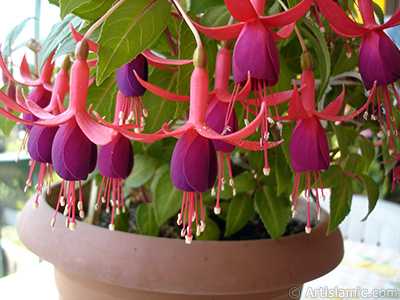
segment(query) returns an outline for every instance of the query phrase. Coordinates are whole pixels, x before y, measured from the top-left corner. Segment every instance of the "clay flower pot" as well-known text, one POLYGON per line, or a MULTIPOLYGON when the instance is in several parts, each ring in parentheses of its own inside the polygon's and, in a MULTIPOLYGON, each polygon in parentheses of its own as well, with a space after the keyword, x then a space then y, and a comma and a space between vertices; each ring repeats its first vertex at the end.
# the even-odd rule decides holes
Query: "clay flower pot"
POLYGON ((18 227, 20 238, 27 248, 54 265, 56 282, 60 295, 60 300, 85 300, 138 299, 142 300, 155 299, 170 300, 227 299, 298 299, 303 283, 321 276, 336 267, 343 257, 343 243, 341 232, 337 229, 327 237, 328 215, 322 210, 321 220, 310 234, 302 233, 281 238, 277 240, 270 239, 239 241, 195 241, 190 245, 185 245, 184 241, 178 239, 158 238, 109 230, 77 221, 76 231, 67 230, 62 224, 60 215, 56 226, 52 229, 49 224, 56 211, 47 203, 45 198, 57 197, 57 187, 53 187, 50 197, 43 193, 37 210, 32 209, 33 198, 28 202, 21 215, 18 227))

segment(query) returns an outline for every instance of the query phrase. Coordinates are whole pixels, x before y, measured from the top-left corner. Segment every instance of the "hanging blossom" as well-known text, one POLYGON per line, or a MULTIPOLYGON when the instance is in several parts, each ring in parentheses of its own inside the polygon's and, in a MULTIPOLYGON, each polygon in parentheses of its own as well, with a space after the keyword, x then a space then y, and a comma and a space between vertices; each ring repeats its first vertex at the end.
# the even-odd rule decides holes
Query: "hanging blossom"
MULTIPOLYGON (((206 113, 206 120, 209 126, 216 132, 222 135, 228 135, 237 132, 238 128, 238 121, 232 102, 227 102, 219 99, 221 95, 230 98, 231 96, 229 92, 229 79, 232 59, 230 49, 231 45, 231 41, 223 41, 221 44, 221 48, 218 53, 216 58, 215 73, 214 89, 209 95, 209 102, 206 113)), ((216 140, 212 140, 213 143, 218 155, 218 176, 217 191, 215 191, 215 187, 212 188, 212 195, 217 195, 217 199, 214 211, 218 215, 221 210, 219 203, 220 203, 220 191, 224 189, 225 181, 224 154, 225 154, 229 177, 229 184, 232 188, 233 194, 235 197, 236 191, 234 184, 232 169, 229 155, 236 147, 224 141, 216 140)))
MULTIPOLYGON (((81 180, 86 180, 88 176, 94 169, 96 165, 97 155, 97 145, 102 145, 107 144, 114 138, 117 133, 115 131, 100 124, 93 119, 86 110, 86 99, 89 82, 89 67, 87 62, 87 58, 89 51, 89 46, 87 40, 83 40, 77 44, 75 53, 76 59, 71 69, 69 107, 58 115, 54 115, 42 109, 26 96, 28 106, 32 113, 44 121, 37 122, 37 125, 44 126, 60 126, 54 138, 52 152, 52 161, 54 170, 63 180, 62 186, 57 207, 57 211, 59 206, 65 206, 64 214, 68 216, 67 221, 67 226, 73 231, 76 227, 75 214, 76 204, 82 218, 84 214, 81 190, 81 180), (75 196, 75 182, 78 181, 79 189, 79 199, 77 200, 75 196)), ((57 212, 50 225, 55 226, 57 212)))
MULTIPOLYGON (((372 102, 372 108, 371 119, 376 120, 375 111, 375 103, 377 103, 378 116, 380 127, 380 131, 378 137, 383 138, 385 134, 384 131, 384 123, 386 123, 386 133, 389 138, 389 153, 393 154, 395 151, 393 144, 393 136, 397 136, 398 132, 394 121, 393 108, 393 102, 390 98, 388 87, 390 85, 397 101, 398 106, 400 109, 400 99, 397 90, 394 86, 394 82, 400 79, 400 51, 389 37, 385 34, 384 29, 396 26, 400 24, 400 9, 398 9, 388 21, 382 25, 378 25, 375 20, 372 0, 367 0, 359 1, 358 5, 364 26, 358 24, 347 16, 338 4, 328 0, 317 0, 320 9, 334 31, 339 35, 348 38, 362 37, 358 58, 358 63, 360 74, 366 90, 371 90, 375 81, 378 88, 375 101, 372 102)), ((367 118, 368 114, 366 110, 364 117, 367 118)))
MULTIPOLYGON (((114 218, 115 214, 119 215, 121 210, 125 212, 123 188, 124 180, 129 176, 132 171, 134 162, 134 157, 133 148, 130 140, 119 133, 117 133, 116 137, 108 144, 100 147, 99 150, 97 164, 99 172, 103 177, 95 209, 98 210, 100 203, 100 198, 102 203, 106 203, 106 211, 110 213, 110 205, 111 207, 111 222, 109 226, 110 231, 115 229, 114 218)), ((130 107, 125 103, 126 99, 119 90, 117 97, 114 120, 113 124, 117 125, 126 123, 128 121, 130 113, 130 107)))
POLYGON ((344 121, 352 119, 364 111, 371 101, 376 88, 375 84, 372 88, 370 96, 365 105, 350 115, 342 116, 337 116, 342 108, 344 97, 344 90, 335 100, 328 104, 322 112, 318 112, 315 108, 315 80, 312 70, 312 60, 309 52, 302 53, 301 62, 303 70, 300 81, 301 91, 301 98, 296 86, 294 84, 294 93, 289 103, 289 107, 288 116, 282 119, 298 120, 292 135, 290 143, 290 154, 292 169, 296 172, 294 185, 290 199, 293 201, 292 212, 294 217, 296 213, 296 205, 299 193, 301 174, 305 172, 305 196, 308 202, 307 224, 304 231, 311 233, 310 216, 311 188, 312 184, 311 181, 314 180, 316 201, 317 205, 317 218, 320 219, 319 191, 324 198, 322 180, 321 182, 320 172, 329 169, 330 163, 329 149, 327 137, 325 131, 319 120, 336 121, 344 121))
MULTIPOLYGON (((263 16, 265 4, 265 1, 237 1, 225 0, 225 4, 232 15, 239 23, 222 27, 214 28, 206 28, 196 24, 196 27, 203 33, 212 38, 220 40, 232 39, 238 37, 233 51, 232 68, 235 85, 232 101, 237 101, 236 94, 239 86, 243 86, 249 73, 251 78, 251 89, 255 91, 254 114, 262 114, 263 118, 261 124, 261 138, 260 142, 265 146, 269 138, 269 127, 275 123, 267 108, 261 112, 261 105, 270 106, 275 106, 275 113, 278 118, 277 128, 282 129, 276 106, 278 104, 273 97, 272 88, 278 82, 280 70, 279 55, 275 41, 289 37, 293 30, 296 22, 300 17, 306 13, 312 1, 306 0, 301 1, 298 5, 289 10, 273 16, 263 16), (267 100, 267 89, 270 92, 272 101, 268 104, 267 100), (276 33, 270 27, 284 27, 276 33)), ((264 149, 265 165, 263 171, 266 176, 270 173, 270 168, 268 163, 267 146, 264 149)), ((247 103, 247 115, 244 123, 248 124, 249 103, 247 103)))
MULTIPOLYGON (((130 139, 150 143, 163 138, 173 136, 179 139, 174 151, 171 167, 171 177, 177 189, 182 189, 184 193, 181 212, 178 217, 178 223, 183 225, 182 233, 187 243, 191 242, 193 238, 191 221, 197 220, 196 229, 198 235, 205 228, 204 217, 196 207, 202 207, 202 193, 211 188, 214 184, 216 176, 217 166, 215 149, 212 140, 221 140, 248 150, 262 150, 264 146, 260 146, 259 142, 241 140, 255 131, 261 121, 261 117, 257 117, 245 128, 229 135, 221 135, 214 131, 206 121, 207 106, 209 95, 208 91, 209 83, 208 75, 205 69, 206 61, 206 56, 204 48, 200 47, 195 50, 194 59, 195 68, 191 76, 190 91, 189 97, 171 93, 155 86, 137 77, 140 83, 150 91, 164 98, 176 101, 190 101, 189 114, 189 119, 184 125, 174 130, 170 130, 167 123, 163 126, 162 131, 152 134, 137 133, 123 127, 108 123, 95 113, 101 123, 111 127, 130 139), (201 167, 197 169, 192 169, 197 160, 201 162, 201 167), (183 181, 183 177, 188 184, 183 186, 177 183, 183 181), (178 157, 185 157, 186 164, 178 157), (196 214, 201 214, 197 218, 196 214)), ((267 147, 271 148, 281 143, 281 141, 267 143, 267 147)), ((261 110, 266 109, 263 104, 261 110)))
MULTIPOLYGON (((30 87, 34 87, 30 94, 31 100, 37 104, 41 108, 48 106, 51 99, 53 87, 51 81, 54 68, 54 64, 53 59, 54 53, 51 54, 46 61, 41 71, 40 76, 37 80, 34 80, 30 71, 29 65, 24 54, 20 67, 20 74, 24 81, 22 82, 16 80, 8 70, 0 52, 0 65, 3 75, 11 81, 11 82, 30 87)), ((2 97, 8 104, 3 102, 6 106, 9 112, 13 110, 23 113, 23 120, 34 122, 39 119, 31 113, 24 102, 19 96, 18 92, 14 90, 14 97, 2 97), (18 103, 16 106, 14 99, 16 96, 18 103), (7 100, 12 100, 12 103, 7 100)), ((29 136, 29 133, 33 125, 29 124, 25 122, 26 131, 22 143, 20 151, 25 146, 29 136)))
MULTIPOLYGON (((230 41, 224 41, 217 55, 215 73, 215 83, 214 88, 208 95, 209 102, 206 111, 206 124, 213 130, 223 136, 227 136, 235 133, 238 129, 237 119, 234 109, 235 102, 232 99, 232 94, 228 91, 229 84, 230 68, 232 60, 230 50, 230 41)), ((212 195, 217 194, 217 199, 214 211, 216 214, 220 213, 220 208, 219 204, 220 200, 220 191, 224 186, 225 181, 226 183, 224 172, 223 153, 225 153, 228 167, 229 177, 229 183, 232 187, 235 195, 234 182, 228 153, 232 152, 235 147, 234 143, 221 140, 221 136, 216 139, 212 139, 215 147, 218 152, 219 161, 218 172, 218 190, 212 189, 212 195)), ((161 89, 143 80, 137 75, 139 82, 152 92, 164 98, 175 101, 189 101, 191 96, 185 96, 177 95, 161 89)), ((291 98, 293 91, 279 92, 273 96, 266 96, 268 105, 279 104, 291 98)), ((247 97, 251 89, 251 81, 249 77, 243 89, 236 93, 235 98, 241 100, 247 97)), ((255 120, 251 125, 250 133, 245 133, 248 135, 255 131, 259 120, 255 120)), ((178 137, 181 132, 180 130, 170 133, 164 125, 165 133, 175 135, 178 137)), ((239 143, 248 143, 243 141, 236 141, 240 147, 246 148, 252 144, 243 145, 239 143)), ((246 105, 255 103, 255 99, 246 99, 246 105)), ((199 128, 198 133, 205 136, 206 133, 199 128)), ((147 141, 151 137, 146 137, 143 141, 147 141)), ((252 149, 257 150, 257 147, 252 149)), ((260 145, 257 145, 263 149, 260 145)))
MULTIPOLYGON (((31 180, 34 169, 38 162, 40 166, 38 181, 37 185, 35 187, 37 191, 37 195, 34 204, 34 208, 38 208, 38 198, 41 193, 45 182, 49 186, 48 193, 50 193, 51 180, 53 167, 51 154, 52 150, 54 137, 58 130, 59 126, 49 127, 44 127, 36 125, 31 127, 28 143, 27 142, 28 152, 31 156, 29 177, 26 184, 25 191, 31 184, 31 180)), ((55 115, 59 114, 61 111, 65 110, 62 104, 69 88, 69 74, 68 74, 70 66, 69 56, 66 56, 59 72, 56 77, 50 103, 44 110, 55 115)))
MULTIPOLYGON (((145 108, 142 97, 146 90, 138 81, 133 71, 134 70, 138 73, 140 77, 147 81, 148 79, 148 66, 147 59, 141 53, 137 57, 130 62, 125 64, 119 69, 118 68, 116 72, 117 76, 117 81, 118 87, 120 91, 125 98, 125 102, 129 107, 129 114, 125 121, 127 124, 131 121, 142 128, 145 124, 144 118, 147 117, 147 111, 145 108)), ((139 133, 140 131, 139 127, 138 129, 139 133)))
MULTIPOLYGON (((45 127, 37 125, 40 120, 29 111, 25 102, 17 95, 18 103, 15 103, 13 99, 2 93, 0 96, 0 101, 4 103, 8 108, 24 114, 22 119, 13 115, 4 109, 0 113, 10 119, 24 124, 29 130, 28 148, 28 152, 31 156, 29 177, 26 183, 25 192, 30 185, 35 166, 39 163, 40 167, 38 181, 35 187, 37 191, 37 195, 33 207, 38 208, 38 198, 42 191, 45 182, 50 186, 53 168, 51 155, 54 136, 58 130, 58 126, 47 126, 45 127)), ((46 80, 52 77, 50 71, 52 71, 54 66, 51 62, 53 54, 47 60, 43 70, 45 75, 35 82, 26 80, 24 84, 27 82, 37 86, 29 96, 34 99, 40 99, 35 103, 39 106, 43 106, 47 102, 47 92, 50 93, 50 103, 42 109, 49 113, 56 115, 65 110, 62 103, 69 88, 69 76, 68 72, 70 67, 69 56, 66 57, 55 80, 54 87, 46 80), (46 97, 36 97, 36 95, 43 94, 41 91, 46 91, 44 94, 46 97), (52 88, 53 92, 49 92, 43 87, 52 88)), ((23 62, 22 66, 26 65, 23 62)), ((21 67, 23 70, 25 67, 21 67)))

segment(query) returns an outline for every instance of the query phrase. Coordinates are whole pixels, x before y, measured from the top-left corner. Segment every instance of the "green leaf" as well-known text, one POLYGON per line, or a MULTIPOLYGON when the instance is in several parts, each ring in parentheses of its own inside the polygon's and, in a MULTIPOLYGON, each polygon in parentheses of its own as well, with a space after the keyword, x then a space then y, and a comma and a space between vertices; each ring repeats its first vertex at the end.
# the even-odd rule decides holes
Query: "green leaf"
POLYGON ((346 176, 341 167, 336 165, 331 165, 328 171, 321 172, 321 179, 323 187, 324 188, 332 188, 343 182, 346 178, 346 176))
POLYGON ((126 1, 119 7, 110 16, 103 25, 99 41, 97 81, 99 84, 115 70, 133 59, 155 41, 165 29, 169 21, 171 6, 167 0, 160 0, 156 1, 146 0, 137 0, 133 1, 126 1))
POLYGON ((215 221, 210 218, 206 216, 205 218, 205 222, 206 226, 205 231, 200 234, 200 236, 196 236, 196 240, 218 240, 220 236, 220 231, 218 226, 215 222, 215 221))
POLYGON ((274 148, 275 154, 275 172, 277 184, 277 195, 279 196, 284 192, 286 192, 289 188, 291 184, 292 175, 292 171, 286 160, 283 150, 281 146, 278 146, 274 148))
MULTIPOLYGON (((197 14, 203 13, 207 9, 211 7, 224 4, 224 1, 222 0, 203 0, 201 1, 192 1, 190 6, 190 10, 197 14)), ((228 23, 224 23, 225 25, 228 23)), ((213 27, 215 26, 210 26, 213 27)))
MULTIPOLYGON (((196 48, 196 44, 195 39, 191 31, 186 22, 182 20, 180 24, 179 31, 179 59, 193 59, 193 54, 196 48)), ((188 64, 179 67, 176 85, 176 90, 178 94, 183 95, 189 95, 190 91, 190 83, 191 75, 194 69, 193 64, 188 64)), ((189 104, 187 103, 178 103, 176 112, 174 118, 180 117, 184 111, 188 108, 189 104)), ((191 11, 187 14, 193 19, 197 18, 191 11)))
POLYGON ((16 122, 10 120, 4 117, 0 117, 0 128, 1 130, 7 138, 9 136, 13 128, 15 127, 16 123, 16 122))
POLYGON ((310 41, 312 46, 315 50, 317 55, 321 77, 321 83, 317 99, 315 100, 319 101, 322 97, 325 92, 327 86, 329 82, 331 65, 330 60, 329 50, 325 39, 316 23, 303 17, 303 23, 307 26, 309 30, 302 29, 302 35, 310 41))
POLYGON ((361 135, 357 137, 357 143, 361 150, 362 156, 364 158, 365 164, 365 170, 368 170, 370 165, 373 160, 375 156, 375 148, 373 142, 369 139, 361 135))
POLYGON ((134 156, 134 167, 131 175, 127 179, 125 183, 128 186, 132 188, 136 188, 146 183, 153 175, 155 171, 160 164, 160 161, 153 157, 145 154, 138 154, 134 156))
MULTIPOLYGON (((71 32, 62 42, 62 44, 58 47, 54 56, 54 60, 66 54, 73 53, 77 44, 71 32)), ((97 28, 90 36, 90 40, 94 42, 97 42, 99 38, 101 28, 97 28)), ((84 35, 86 32, 90 27, 89 25, 85 27, 78 31, 80 34, 84 35)))
POLYGON ((112 6, 114 1, 108 0, 88 0, 90 1, 85 1, 86 3, 73 10, 73 14, 83 19, 90 21, 95 21, 104 15, 112 6))
POLYGON ((158 236, 160 229, 157 224, 153 210, 151 206, 153 206, 151 204, 147 203, 143 203, 138 207, 137 212, 137 226, 140 233, 140 234, 145 235, 154 236, 158 236))
POLYGON ((327 234, 331 233, 343 220, 347 216, 350 211, 352 197, 353 195, 351 179, 347 178, 331 190, 330 205, 330 215, 329 226, 327 232, 327 234))
POLYGON ((122 212, 118 215, 115 215, 114 223, 115 225, 115 230, 126 232, 129 232, 129 211, 127 210, 126 212, 122 212))
POLYGON ((384 24, 384 11, 383 13, 382 9, 377 3, 373 2, 373 8, 375 13, 378 18, 381 25, 384 24))
POLYGON ((234 185, 236 189, 237 193, 246 192, 251 191, 255 189, 257 185, 257 183, 254 178, 254 175, 250 172, 244 172, 234 177, 234 185))
POLYGON ((254 209, 252 198, 246 193, 240 193, 231 200, 228 211, 227 215, 225 236, 231 235, 242 229, 244 225, 248 222, 251 216, 253 215, 254 209))
POLYGON ((348 150, 347 141, 342 131, 342 127, 340 126, 335 126, 333 122, 329 122, 332 127, 337 138, 338 144, 339 144, 340 154, 342 159, 348 156, 348 150))
POLYGON ((42 46, 42 50, 39 54, 39 65, 41 68, 46 60, 50 55, 59 45, 67 36, 71 34, 70 23, 74 26, 74 28, 81 24, 82 20, 79 18, 72 15, 68 15, 64 20, 57 23, 53 26, 49 34, 44 42, 42 46))
POLYGON ((347 49, 345 45, 346 44, 344 44, 339 55, 339 56, 336 61, 332 66, 333 70, 332 71, 332 76, 335 76, 354 69, 357 65, 358 61, 357 53, 353 50, 351 51, 351 55, 350 59, 347 55, 347 49))
POLYGON ((365 168, 365 163, 364 158, 360 155, 355 153, 351 153, 345 160, 345 164, 343 169, 345 173, 359 174, 363 172, 365 168))
POLYGON ((365 221, 369 215, 373 210, 375 207, 379 197, 379 188, 377 183, 369 176, 365 174, 359 174, 358 177, 362 180, 364 189, 366 189, 368 197, 369 204, 368 208, 368 212, 366 216, 361 221, 365 221))
MULTIPOLYGON (((145 119, 146 125, 144 129, 144 133, 152 133, 156 132, 161 129, 162 125, 169 122, 171 120, 173 120, 177 105, 176 102, 165 99, 152 93, 148 91, 143 95, 143 101, 149 116, 145 119)), ((173 71, 158 68, 153 70, 149 77, 149 82, 159 87, 171 92, 175 92, 174 88, 175 86, 177 73, 173 71)))
POLYGON ((89 87, 87 97, 87 106, 92 105, 92 110, 100 114, 100 116, 105 116, 112 120, 114 116, 114 107, 116 96, 117 88, 116 75, 115 73, 109 77, 98 86, 95 84, 93 84, 89 87))
POLYGON ((276 239, 282 236, 286 229, 287 221, 287 217, 289 216, 290 212, 288 204, 288 200, 281 197, 276 197, 276 192, 267 186, 263 186, 263 188, 257 189, 255 196, 255 205, 258 212, 264 225, 270 236, 274 239, 276 239))
MULTIPOLYGON (((390 154, 389 155, 389 150, 390 144, 389 139, 387 135, 386 134, 382 140, 382 148, 383 166, 385 171, 384 174, 386 176, 390 173, 397 162, 397 160, 392 161, 394 157, 390 154)), ((393 141, 393 146, 395 150, 395 153, 399 153, 400 149, 400 141, 398 138, 394 138, 393 141)))
POLYGON ((33 18, 28 18, 23 21, 11 29, 7 35, 3 45, 2 55, 5 56, 11 56, 11 53, 12 47, 15 41, 16 41, 20 34, 23 30, 28 22, 32 19, 35 19, 33 18))
POLYGON ((72 13, 75 9, 84 4, 90 1, 91 0, 59 0, 60 10, 60 17, 62 21, 68 14, 72 13))
POLYGON ((153 206, 157 223, 160 226, 166 221, 173 216, 177 214, 181 206, 183 196, 183 192, 175 188, 170 178, 170 167, 164 167, 156 176, 154 180, 153 197, 153 206))

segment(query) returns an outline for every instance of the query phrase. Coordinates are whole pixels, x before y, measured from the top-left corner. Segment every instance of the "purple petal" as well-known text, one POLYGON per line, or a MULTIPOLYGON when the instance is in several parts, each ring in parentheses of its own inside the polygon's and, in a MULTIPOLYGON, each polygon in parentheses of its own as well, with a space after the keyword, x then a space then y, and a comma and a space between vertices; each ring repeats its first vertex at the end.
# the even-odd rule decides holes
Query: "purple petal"
POLYGON ((137 80, 133 70, 135 70, 139 77, 147 81, 148 77, 148 66, 147 59, 141 54, 140 54, 129 63, 124 64, 121 69, 117 69, 117 83, 119 89, 125 97, 138 97, 142 96, 146 90, 137 80))
POLYGON ((246 24, 239 36, 233 51, 233 70, 232 68, 235 84, 246 81, 248 70, 253 79, 266 80, 269 84, 274 85, 278 82, 280 67, 278 50, 276 44, 272 35, 266 27, 257 19, 246 24))
MULTIPOLYGON (((40 86, 35 87, 31 93, 29 94, 29 98, 39 106, 42 108, 46 107, 50 102, 52 93, 44 88, 43 85, 38 85, 40 86)), ((40 119, 38 118, 32 114, 23 114, 23 119, 29 121, 35 122, 40 119)), ((23 125, 28 129, 32 129, 32 125, 23 125)))
POLYGON ((171 160, 171 164, 170 175, 172 181, 176 189, 191 192, 195 191, 188 183, 185 176, 184 169, 184 165, 183 160, 187 153, 189 147, 191 143, 197 134, 194 130, 189 130, 181 136, 175 146, 171 160))
POLYGON ((79 127, 74 119, 61 126, 54 139, 52 154, 53 167, 57 174, 62 178, 66 180, 86 180, 88 176, 95 168, 97 157, 97 148, 84 134, 79 127))
POLYGON ((290 152, 292 167, 295 172, 300 172, 308 170, 325 170, 329 169, 330 162, 328 141, 324 130, 318 119, 315 117, 299 120, 294 130, 290 143, 290 152))
POLYGON ((385 86, 397 81, 400 77, 400 52, 396 46, 384 32, 379 30, 372 30, 363 36, 358 57, 359 68, 365 88, 369 90, 372 88, 374 81, 377 81, 377 86, 385 86))
MULTIPOLYGON (((210 127, 215 131, 220 134, 224 131, 225 127, 225 121, 228 108, 229 104, 221 101, 215 98, 213 98, 210 102, 207 108, 206 120, 210 127)), ((227 153, 231 153, 235 148, 235 146, 223 141, 217 140, 212 140, 217 151, 221 151, 227 153)), ((227 125, 230 129, 230 131, 226 131, 226 136, 238 130, 238 123, 236 114, 234 110, 233 110, 232 114, 228 121, 227 125)))
POLYGON ((98 168, 101 175, 108 178, 120 178, 124 179, 128 177, 132 171, 134 159, 133 153, 133 149, 130 141, 119 133, 116 138, 108 144, 100 147, 99 151, 98 160, 98 168))
POLYGON ((188 184, 195 190, 199 192, 203 193, 213 186, 216 178, 216 167, 214 168, 217 164, 216 153, 212 141, 204 137, 197 134, 196 138, 192 142, 188 148, 183 162, 184 166, 184 173, 188 184), (212 183, 210 187, 211 181, 212 183))
POLYGON ((57 131, 58 131, 59 126, 53 127, 49 127, 33 126, 30 131, 29 138, 27 146, 28 146, 28 151, 31 157, 36 161, 42 163, 52 163, 52 159, 51 157, 53 141, 57 131))

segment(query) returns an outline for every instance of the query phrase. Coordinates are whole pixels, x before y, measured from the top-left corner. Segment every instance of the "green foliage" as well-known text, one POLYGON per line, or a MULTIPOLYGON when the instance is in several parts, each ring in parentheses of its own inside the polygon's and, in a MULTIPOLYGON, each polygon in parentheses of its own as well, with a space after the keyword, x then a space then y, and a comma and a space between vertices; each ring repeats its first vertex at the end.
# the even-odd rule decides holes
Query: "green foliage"
POLYGON ((255 206, 260 216, 263 223, 269 234, 273 239, 277 239, 284 233, 286 228, 287 220, 290 214, 288 203, 288 198, 281 197, 277 197, 276 192, 270 186, 264 186, 256 190, 255 199, 255 206))
POLYGON ((11 56, 12 49, 14 45, 14 44, 26 26, 29 21, 34 18, 27 18, 17 25, 12 29, 8 33, 2 46, 3 50, 2 51, 2 55, 5 56, 11 56))
POLYGON ((331 233, 343 220, 347 216, 350 211, 352 195, 353 195, 351 179, 347 178, 339 184, 332 188, 331 192, 330 203, 330 216, 329 225, 328 229, 327 234, 331 233))
POLYGON ((60 43, 62 43, 67 37, 71 35, 70 23, 74 28, 81 24, 82 20, 74 15, 69 15, 61 21, 55 24, 52 28, 50 33, 45 40, 43 44, 43 49, 40 53, 39 58, 39 66, 42 67, 47 59, 54 50, 56 50, 60 43))
POLYGON ((87 97, 87 105, 92 105, 92 110, 97 112, 101 116, 107 116, 114 117, 109 113, 114 111, 114 106, 116 97, 117 89, 116 75, 114 74, 109 77, 98 86, 94 84, 89 87, 87 97))
POLYGON ((307 26, 306 27, 302 26, 303 29, 302 32, 304 35, 310 42, 313 50, 316 51, 316 55, 317 55, 320 74, 321 83, 318 94, 317 101, 322 98, 323 94, 324 94, 329 81, 331 65, 330 60, 329 50, 325 41, 325 37, 322 34, 318 26, 313 22, 307 19, 303 19, 303 23, 307 26))
MULTIPOLYGON (((148 113, 148 117, 145 119, 146 125, 143 133, 153 133, 159 130, 161 126, 173 119, 176 111, 177 106, 176 102, 165 99, 152 93, 148 91, 143 96, 144 104, 148 113)), ((171 92, 175 92, 175 85, 174 85, 177 76, 177 72, 164 69, 154 69, 149 77, 149 81, 155 85, 171 92)))
POLYGON ((152 1, 150 0, 139 0, 135 1, 126 1, 107 19, 102 27, 101 35, 99 40, 97 81, 98 84, 108 77, 111 73, 124 64, 129 62, 148 47, 164 30, 168 22, 170 15, 170 6, 167 0, 152 1))
POLYGON ((138 207, 137 212, 137 226, 140 233, 140 234, 145 235, 154 236, 158 236, 160 229, 157 224, 155 215, 151 204, 147 203, 143 203, 138 207))
MULTIPOLYGON (((267 124, 271 140, 283 140, 282 145, 268 150, 267 155, 271 169, 270 176, 264 176, 265 155, 264 151, 253 151, 238 149, 231 153, 236 194, 227 182, 220 191, 222 213, 216 216, 210 212, 217 199, 208 192, 203 195, 205 220, 208 227, 197 240, 215 240, 233 235, 239 231, 258 214, 271 237, 275 239, 280 237, 285 231, 290 212, 289 196, 292 190, 295 172, 291 169, 290 142, 296 122, 288 121, 288 100, 276 107, 270 105, 264 117, 282 115, 283 131, 271 122, 267 124)), ((112 122, 117 91, 116 70, 146 49, 161 57, 172 59, 192 59, 197 44, 192 31, 168 0, 127 0, 109 16, 90 36, 90 40, 99 44, 99 52, 90 54, 90 59, 98 59, 96 66, 91 65, 91 76, 96 81, 88 88, 87 107, 105 117, 107 121, 112 122)), ((353 193, 363 193, 368 196, 369 204, 367 218, 376 205, 380 193, 387 191, 391 181, 390 174, 398 160, 388 152, 391 146, 384 126, 385 137, 380 140, 360 133, 368 128, 375 135, 381 130, 378 122, 364 120, 361 115, 351 120, 335 121, 322 121, 329 143, 331 164, 329 169, 321 172, 322 187, 331 189, 329 234, 339 225, 350 210, 353 193)), ((326 19, 321 19, 328 33, 321 32, 319 25, 311 18, 302 17, 297 23, 305 46, 313 59, 313 71, 316 81, 316 90, 301 98, 316 96, 315 109, 320 112, 340 94, 344 87, 345 99, 338 115, 349 115, 365 104, 367 97, 357 68, 360 37, 346 40, 338 36, 330 29, 326 19)), ((175 189, 171 181, 169 164, 177 136, 147 144, 134 141, 135 162, 133 172, 125 182, 125 191, 131 201, 145 201, 138 205, 136 220, 140 234, 157 236, 178 212, 181 207, 183 192, 175 189), (128 193, 127 188, 135 190, 128 193)), ((82 35, 117 2, 113 0, 48 0, 59 7, 62 21, 55 24, 42 45, 37 68, 41 68, 48 57, 55 51, 54 60, 70 53, 73 62, 76 42, 71 33, 70 24, 82 35)), ((143 97, 144 106, 148 112, 143 133, 149 134, 168 129, 174 130, 187 121, 189 102, 174 102, 147 91, 143 97)), ((279 81, 275 86, 266 88, 265 95, 291 90, 295 83, 302 91, 306 86, 300 86, 299 81, 302 70, 299 62, 303 49, 298 36, 294 32, 288 39, 276 41, 279 54, 280 71, 279 81)), ((149 83, 175 94, 190 95, 193 64, 172 66, 168 69, 157 68, 150 60, 149 83)), ((229 25, 231 15, 222 0, 180 1, 191 19, 205 27, 220 27, 229 25)), ((201 40, 207 54, 207 71, 212 91, 215 73, 215 63, 220 42, 200 33, 201 40)), ((11 30, 3 44, 3 55, 9 57, 16 48, 16 41, 30 19, 26 19, 11 30)), ((250 106, 251 112, 247 111, 246 100, 241 102, 236 99, 235 109, 239 118, 239 127, 244 128, 244 117, 254 121, 254 111, 259 111, 259 107, 250 106)), ((284 11, 280 2, 269 1, 265 8, 266 15, 273 15, 284 11)), ((123 213, 115 218, 116 230, 128 231, 127 223, 128 213, 123 213)), ((2 117, 0 121, 0 130, 7 136, 16 123, 2 117)), ((259 142, 261 137, 261 129, 245 139, 259 142)), ((379 22, 383 23, 383 13, 375 3, 374 10, 379 22)), ((400 140, 396 135, 393 139, 393 146, 396 153, 400 153, 400 140)), ((392 106, 395 126, 399 126, 398 108, 392 106)), ((299 182, 299 194, 305 188, 304 171, 299 182)), ((300 0, 289 0, 285 3, 290 7, 295 6, 300 0)), ((352 1, 348 1, 351 12, 355 13, 357 8, 352 1)), ((382 110, 382 119, 386 121, 387 108, 382 110)), ((382 89, 378 89, 381 105, 383 101, 382 89)), ((252 99, 256 97, 254 89, 247 98, 252 99)), ((224 173, 227 181, 228 168, 224 165, 224 173)), ((229 91, 233 91, 234 83, 231 79, 229 91)), ((389 87, 391 100, 396 97, 389 87)), ((316 187, 312 179, 311 188, 316 187)), ((377 108, 376 98, 373 110, 377 108)), ((302 99, 303 103, 312 98, 302 99)))
POLYGON ((232 198, 229 207, 226 222, 226 227, 225 236, 229 236, 242 229, 244 225, 248 222, 250 218, 254 213, 254 206, 253 202, 252 197, 246 193, 241 193, 232 198))
POLYGON ((153 203, 154 211, 157 223, 160 226, 170 218, 176 215, 180 208, 183 196, 183 192, 178 190, 174 187, 170 178, 170 170, 168 164, 165 164, 158 170, 152 183, 152 192, 154 201, 153 203))
POLYGON ((62 21, 68 14, 69 14, 73 12, 73 11, 81 6, 86 3, 90 1, 90 0, 66 0, 59 0, 60 8, 60 16, 62 21))
POLYGON ((144 154, 136 154, 134 158, 135 164, 134 162, 134 167, 132 173, 128 178, 125 183, 128 186, 132 188, 137 188, 149 181, 160 164, 160 161, 154 157, 144 154))

